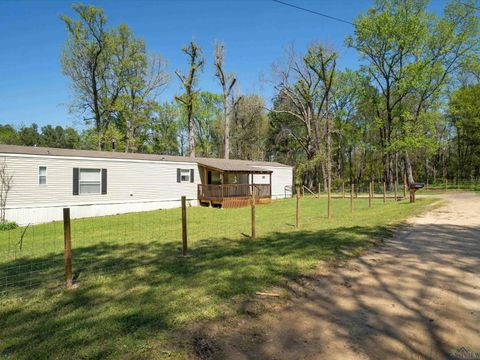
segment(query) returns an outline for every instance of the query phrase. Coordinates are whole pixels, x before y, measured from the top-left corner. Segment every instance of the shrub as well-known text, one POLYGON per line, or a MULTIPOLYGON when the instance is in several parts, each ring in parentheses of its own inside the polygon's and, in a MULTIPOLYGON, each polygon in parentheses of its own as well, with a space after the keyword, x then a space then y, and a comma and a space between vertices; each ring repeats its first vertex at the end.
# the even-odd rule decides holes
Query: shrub
POLYGON ((17 223, 15 222, 11 222, 7 221, 5 222, 0 222, 0 231, 5 231, 14 229, 18 227, 17 223))

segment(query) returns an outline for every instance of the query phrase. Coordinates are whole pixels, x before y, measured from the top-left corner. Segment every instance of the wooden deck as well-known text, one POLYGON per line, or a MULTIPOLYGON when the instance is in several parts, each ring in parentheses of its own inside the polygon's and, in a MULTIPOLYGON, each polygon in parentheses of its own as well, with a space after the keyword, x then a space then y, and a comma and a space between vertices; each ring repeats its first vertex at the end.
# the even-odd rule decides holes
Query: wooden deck
POLYGON ((206 185, 198 184, 198 197, 200 204, 213 206, 214 205, 218 205, 224 208, 231 208, 248 206, 251 204, 252 194, 255 193, 255 202, 258 204, 271 203, 271 188, 270 184, 235 184, 213 185, 206 185))

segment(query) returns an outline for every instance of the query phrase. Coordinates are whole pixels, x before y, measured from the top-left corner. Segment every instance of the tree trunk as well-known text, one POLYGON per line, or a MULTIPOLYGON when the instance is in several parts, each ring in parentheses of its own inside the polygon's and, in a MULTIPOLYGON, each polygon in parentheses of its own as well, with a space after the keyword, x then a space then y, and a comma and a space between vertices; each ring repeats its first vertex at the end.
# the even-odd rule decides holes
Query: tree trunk
POLYGON ((225 121, 224 128, 224 157, 225 159, 229 159, 230 147, 230 117, 231 113, 229 109, 229 101, 228 94, 224 94, 224 117, 225 121))
POLYGON ((193 119, 193 107, 191 103, 188 108, 188 156, 193 157, 195 157, 195 137, 193 119))

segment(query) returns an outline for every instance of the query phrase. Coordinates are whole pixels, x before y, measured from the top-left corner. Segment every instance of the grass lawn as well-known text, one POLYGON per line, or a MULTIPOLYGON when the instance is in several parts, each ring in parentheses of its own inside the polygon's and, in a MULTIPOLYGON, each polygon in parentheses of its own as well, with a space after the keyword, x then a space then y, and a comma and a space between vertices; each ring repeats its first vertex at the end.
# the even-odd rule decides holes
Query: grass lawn
POLYGON ((326 199, 305 198, 301 202, 301 229, 295 230, 295 199, 281 200, 257 207, 257 240, 250 239, 250 208, 228 209, 188 208, 189 257, 179 257, 181 245, 180 210, 176 209, 76 220, 72 221, 72 248, 74 276, 79 288, 67 291, 62 288, 63 266, 63 224, 59 222, 33 226, 0 233, 0 283, 3 294, 0 298, 0 357, 27 359, 92 359, 115 358, 129 359, 184 358, 189 352, 190 338, 181 335, 182 331, 203 322, 234 317, 240 310, 239 304, 257 291, 284 284, 287 280, 312 271, 319 261, 331 259, 345 252, 357 254, 380 238, 389 235, 392 226, 424 210, 435 199, 418 199, 415 204, 389 201, 385 206, 380 199, 375 199, 373 209, 368 209, 368 200, 356 200, 355 213, 351 215, 349 199, 335 199, 333 203, 333 220, 326 220, 326 199))

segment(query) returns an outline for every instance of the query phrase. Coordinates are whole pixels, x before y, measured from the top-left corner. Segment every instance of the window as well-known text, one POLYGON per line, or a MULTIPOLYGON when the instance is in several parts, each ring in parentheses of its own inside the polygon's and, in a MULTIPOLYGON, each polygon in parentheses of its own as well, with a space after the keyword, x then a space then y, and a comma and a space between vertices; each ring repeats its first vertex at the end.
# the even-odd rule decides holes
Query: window
POLYGON ((178 183, 183 182, 189 182, 193 183, 194 181, 194 170, 192 169, 185 169, 177 168, 177 181, 178 183))
POLYGON ((101 194, 101 169, 79 169, 79 189, 80 194, 101 194))
POLYGON ((45 166, 41 166, 39 167, 38 178, 38 184, 42 185, 46 185, 47 183, 47 167, 45 166))
POLYGON ((184 182, 189 182, 190 180, 190 170, 188 169, 181 169, 181 181, 184 182))

